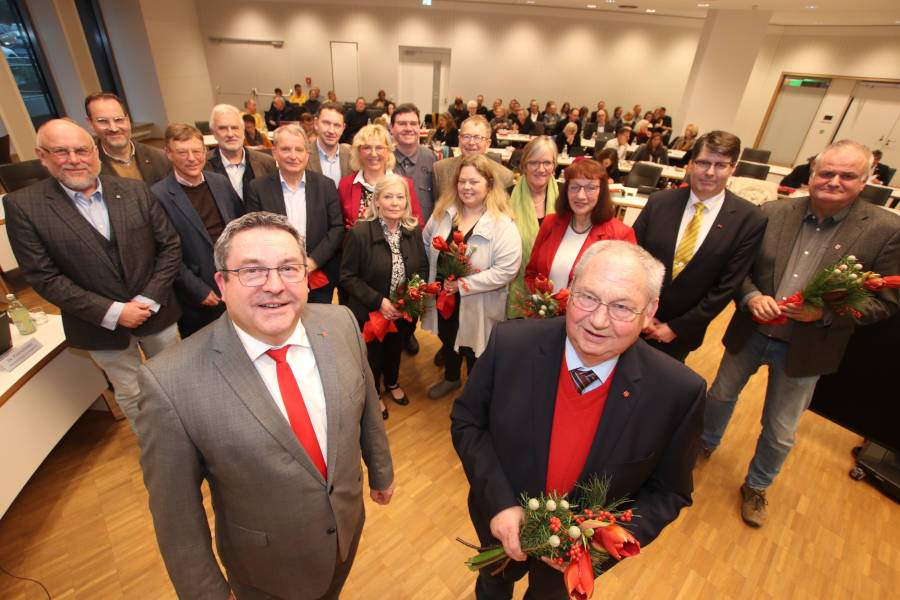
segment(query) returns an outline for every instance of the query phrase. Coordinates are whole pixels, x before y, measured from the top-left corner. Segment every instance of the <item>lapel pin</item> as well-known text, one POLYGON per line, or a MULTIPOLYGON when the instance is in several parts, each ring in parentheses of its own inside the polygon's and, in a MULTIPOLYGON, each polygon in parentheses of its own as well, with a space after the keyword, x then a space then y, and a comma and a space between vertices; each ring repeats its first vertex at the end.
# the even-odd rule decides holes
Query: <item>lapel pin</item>
POLYGON ((623 392, 623 396, 627 398, 630 396, 630 392, 626 390, 626 391, 623 392))
POLYGON ((122 197, 118 194, 115 195, 116 199, 120 199, 122 197))
POLYGON ((717 223, 717 228, 720 229, 724 228, 723 227, 723 226, 720 222, 718 225, 717 223))
POLYGON ((841 248, 841 244, 836 244, 834 248, 837 250, 839 250, 841 248))

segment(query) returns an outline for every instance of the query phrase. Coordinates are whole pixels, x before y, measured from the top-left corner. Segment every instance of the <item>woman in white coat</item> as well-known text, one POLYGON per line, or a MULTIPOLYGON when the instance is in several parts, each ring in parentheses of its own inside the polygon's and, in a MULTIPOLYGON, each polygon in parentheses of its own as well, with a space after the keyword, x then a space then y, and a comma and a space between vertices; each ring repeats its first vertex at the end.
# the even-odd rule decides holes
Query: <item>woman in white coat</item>
POLYGON ((508 286, 517 274, 521 261, 521 242, 507 195, 500 182, 496 181, 490 159, 478 153, 462 159, 454 176, 454 185, 448 188, 439 199, 423 234, 429 262, 429 281, 435 281, 440 255, 431 242, 436 236, 452 242, 454 232, 461 232, 471 253, 471 265, 476 272, 456 280, 442 282, 444 289, 457 297, 453 314, 446 320, 435 310, 429 310, 424 317, 422 327, 438 334, 441 340, 445 379, 428 390, 429 397, 437 399, 460 387, 461 365, 464 355, 469 373, 477 357, 484 351, 493 325, 505 318, 508 286))

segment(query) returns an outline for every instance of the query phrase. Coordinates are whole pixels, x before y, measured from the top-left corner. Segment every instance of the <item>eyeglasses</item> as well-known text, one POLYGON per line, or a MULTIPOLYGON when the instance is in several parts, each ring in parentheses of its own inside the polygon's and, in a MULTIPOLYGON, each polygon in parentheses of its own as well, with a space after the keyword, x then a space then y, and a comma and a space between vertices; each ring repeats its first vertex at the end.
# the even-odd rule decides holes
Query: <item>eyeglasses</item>
POLYGON ((526 163, 527 168, 536 169, 540 168, 549 169, 553 167, 553 161, 541 161, 534 160, 528 161, 526 163))
POLYGON ((576 195, 582 190, 588 195, 592 195, 598 193, 600 188, 596 185, 583 185, 571 184, 568 189, 571 194, 576 195))
POLYGON ((94 146, 82 146, 72 149, 59 147, 50 149, 43 147, 39 147, 42 151, 50 155, 57 161, 63 161, 69 158, 70 154, 74 153, 77 158, 84 159, 90 157, 94 150, 94 146))
POLYGON ((128 120, 128 116, 118 116, 111 119, 101 117, 93 119, 93 123, 100 126, 104 127, 108 127, 111 122, 117 125, 124 125, 128 120))
POLYGON ((459 137, 462 141, 467 142, 473 141, 476 143, 480 143, 486 139, 488 139, 485 136, 469 134, 463 134, 459 137))
POLYGON ((703 171, 707 171, 711 167, 715 167, 715 171, 723 172, 734 164, 730 162, 713 162, 705 160, 696 160, 692 161, 692 165, 696 166, 699 170, 703 171))
POLYGON ((610 303, 603 302, 594 296, 584 292, 578 291, 571 293, 572 304, 579 309, 592 313, 598 309, 601 305, 606 307, 609 318, 622 322, 630 322, 634 321, 636 317, 644 312, 643 310, 635 310, 623 304, 614 302, 610 303))
POLYGON ((264 285, 268 280, 270 271, 276 271, 281 279, 285 283, 298 283, 304 280, 307 274, 307 266, 304 264, 286 264, 278 267, 272 267, 270 268, 258 266, 243 267, 236 269, 223 269, 219 272, 236 274, 240 283, 246 287, 258 287, 264 285))

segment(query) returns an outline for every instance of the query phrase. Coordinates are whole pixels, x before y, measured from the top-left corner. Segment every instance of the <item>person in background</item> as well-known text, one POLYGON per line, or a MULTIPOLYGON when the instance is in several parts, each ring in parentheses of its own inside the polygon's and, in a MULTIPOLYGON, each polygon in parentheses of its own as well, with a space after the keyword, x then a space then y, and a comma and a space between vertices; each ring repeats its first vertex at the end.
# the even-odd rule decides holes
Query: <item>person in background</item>
POLYGON ((272 144, 267 135, 256 128, 256 121, 252 114, 244 114, 242 118, 244 125, 245 136, 243 141, 244 146, 256 149, 261 148, 271 148, 272 144))
POLYGON ((352 172, 350 165, 350 157, 351 149, 349 144, 339 143, 345 128, 343 106, 338 103, 329 101, 322 105, 313 122, 316 138, 315 142, 309 145, 308 169, 314 172, 323 174, 333 181, 336 189, 341 179, 352 172))
POLYGON ((655 131, 651 133, 649 140, 645 143, 640 145, 636 151, 633 160, 636 162, 644 161, 664 165, 669 165, 668 151, 663 142, 663 132, 655 131))
POLYGON ((206 151, 206 170, 215 172, 227 177, 238 197, 243 201, 250 181, 276 172, 277 168, 274 160, 269 154, 246 148, 244 144, 245 134, 242 120, 237 109, 231 105, 221 104, 213 107, 210 116, 210 127, 218 145, 206 151))
POLYGON ((322 103, 320 99, 320 88, 316 87, 311 87, 309 91, 309 96, 305 103, 301 107, 301 113, 308 113, 311 115, 315 115, 318 111, 322 103))
POLYGON ((655 131, 660 131, 663 135, 663 144, 668 145, 670 140, 670 136, 672 131, 672 118, 666 114, 666 107, 659 107, 654 112, 652 122, 652 126, 655 131))
POLYGON ((457 123, 461 123, 469 115, 465 104, 461 96, 457 96, 455 99, 453 104, 448 107, 448 111, 457 123))
POLYGON ((395 145, 394 155, 396 160, 394 171, 412 181, 414 194, 417 198, 422 215, 422 226, 429 220, 434 206, 433 188, 434 172, 434 164, 437 160, 434 152, 420 143, 420 116, 418 108, 414 104, 406 103, 398 106, 392 116, 392 129, 395 145))
POLYGON ((333 102, 337 103, 338 101, 335 93, 332 89, 327 92, 327 96, 328 102, 333 102))
POLYGON ((623 106, 616 106, 614 109, 613 114, 611 120, 615 131, 620 126, 623 120, 623 106))
POLYGON ((299 124, 304 131, 310 144, 314 144, 317 138, 317 135, 315 129, 315 119, 313 115, 305 111, 300 117, 299 124))
POLYGON ((557 126, 561 119, 561 117, 558 111, 556 103, 553 101, 548 101, 542 114, 542 118, 544 125, 544 131, 548 134, 552 134, 556 132, 557 126))
POLYGON ((507 130, 512 129, 512 122, 507 115, 506 110, 503 106, 498 106, 494 111, 494 118, 491 119, 490 124, 492 132, 495 133, 501 130, 507 130))
POLYGON ((272 106, 266 116, 266 121, 269 129, 273 130, 281 126, 282 122, 289 122, 298 120, 299 116, 298 107, 291 103, 286 103, 283 97, 277 95, 272 102, 272 106))
POLYGON ((386 92, 383 90, 379 90, 376 98, 372 101, 371 105, 374 107, 386 107, 388 102, 386 96, 386 92))
POLYGON ((873 163, 870 174, 870 178, 868 182, 880 185, 889 185, 891 178, 892 180, 891 168, 887 165, 881 162, 883 154, 881 150, 876 149, 872 152, 873 158, 873 163))
POLYGON ((815 161, 816 155, 812 155, 802 164, 797 166, 786 176, 782 179, 779 185, 785 187, 796 189, 808 189, 812 168, 815 161))
MULTIPOLYGON (((488 119, 489 112, 488 108, 484 104, 484 96, 480 94, 476 96, 476 102, 477 106, 476 113, 488 119)), ((469 116, 474 116, 473 114, 469 116)))
POLYGON ((598 151, 595 155, 594 159, 603 166, 606 171, 609 181, 620 183, 621 175, 618 168, 619 154, 618 149, 606 147, 598 151))
POLYGON ((294 83, 293 90, 288 100, 288 102, 295 105, 299 107, 303 105, 307 100, 307 96, 302 91, 302 87, 300 83, 294 83))
MULTIPOLYGON (((436 162, 434 166, 434 198, 440 198, 445 190, 454 186, 452 179, 455 175, 459 163, 463 158, 473 154, 485 154, 491 144, 491 129, 487 120, 480 116, 467 118, 460 127, 460 156, 453 156, 436 162)), ((514 183, 514 177, 512 171, 496 161, 492 161, 495 178, 504 189, 510 189, 514 183)))
POLYGON ((459 146, 459 133, 456 122, 453 117, 448 111, 438 116, 438 124, 434 131, 432 138, 432 142, 440 142, 449 147, 453 148, 459 146))
POLYGON ((577 123, 569 122, 565 124, 561 133, 557 135, 556 142, 558 153, 568 155, 581 155, 582 149, 577 123))
POLYGON ((343 143, 351 143, 357 132, 363 127, 369 123, 369 118, 365 98, 361 96, 356 99, 354 109, 346 113, 342 112, 346 126, 340 141, 343 143))
POLYGON ((267 128, 263 116, 257 112, 258 108, 256 100, 252 98, 248 98, 244 104, 244 110, 241 114, 242 119, 245 115, 249 115, 253 117, 256 129, 264 134, 267 133, 267 128))
POLYGON ((616 137, 608 140, 603 148, 608 149, 615 149, 617 152, 619 161, 626 160, 628 149, 628 143, 631 133, 631 129, 626 126, 620 126, 616 131, 616 137))

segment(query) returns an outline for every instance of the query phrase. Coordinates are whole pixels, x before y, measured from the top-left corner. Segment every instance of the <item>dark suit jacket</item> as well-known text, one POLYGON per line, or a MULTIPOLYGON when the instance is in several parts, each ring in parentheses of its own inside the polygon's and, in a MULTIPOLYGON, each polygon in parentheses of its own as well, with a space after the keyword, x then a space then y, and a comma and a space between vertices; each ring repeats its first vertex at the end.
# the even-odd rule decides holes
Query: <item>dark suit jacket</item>
POLYGON ((130 342, 131 334, 139 336, 158 332, 175 322, 181 314, 172 287, 181 259, 179 239, 167 216, 144 183, 129 179, 100 175, 103 193, 122 268, 121 274, 101 244, 93 227, 80 213, 55 179, 50 178, 7 195, 4 200, 7 227, 10 243, 25 279, 42 297, 60 308, 68 345, 88 350, 125 349, 130 342), (120 325, 111 331, 99 325, 114 301, 127 302, 138 295, 153 299, 161 305, 161 309, 138 328, 130 329, 120 325))
MULTIPOLYGON (((897 311, 898 304, 897 290, 880 290, 857 318, 835 316, 827 327, 822 321, 809 323, 793 322, 785 370, 788 375, 798 377, 826 374, 837 370, 848 342, 857 324, 866 325, 885 319, 897 311)), ((857 199, 843 220, 817 268, 823 268, 837 262, 845 255, 854 255, 864 268, 884 275, 900 273, 900 218, 886 210, 857 199)), ((739 303, 750 293, 758 292, 773 297, 785 270, 809 202, 808 196, 768 202, 761 207, 770 220, 757 257, 736 293, 735 299, 739 303)), ((722 340, 731 353, 738 353, 756 328, 746 307, 738 306, 722 340)))
MULTIPOLYGON (((135 154, 138 169, 142 175, 144 183, 149 187, 166 177, 172 170, 171 164, 168 159, 164 150, 145 144, 134 142, 135 154)), ((101 163, 101 175, 118 176, 111 160, 100 147, 99 152, 101 163)))
MULTIPOLYGON (((277 166, 275 160, 269 154, 244 147, 244 151, 247 153, 249 169, 245 168, 243 178, 243 198, 246 198, 248 188, 251 181, 258 178, 277 172, 277 166)), ((230 185, 227 172, 222 162, 222 158, 218 148, 212 148, 207 153, 207 162, 203 170, 214 172, 224 176, 230 185)))
MULTIPOLYGON (((181 185, 175 180, 174 172, 165 179, 153 186, 152 191, 168 216, 180 238, 182 250, 182 260, 176 280, 176 292, 183 305, 199 308, 211 290, 220 293, 213 277, 216 271, 213 259, 213 243, 204 224, 181 185)), ((243 206, 226 176, 207 171, 204 175, 223 221, 225 225, 243 214, 243 206)))
POLYGON ((304 600, 322 597, 332 579, 336 555, 345 560, 364 519, 361 458, 367 465, 370 488, 384 490, 393 482, 392 463, 378 401, 358 326, 347 308, 329 305, 307 305, 301 317, 315 357, 326 402, 327 434, 326 454, 327 480, 317 470, 252 364, 227 315, 141 367, 138 378, 143 392, 136 424, 142 453, 141 463, 160 550, 179 598, 220 600, 228 597, 229 588, 211 548, 210 532, 200 488, 203 478, 208 482, 215 518, 217 552, 231 580, 261 592, 247 597, 304 600))
MULTIPOLYGON (((325 176, 307 169, 305 173, 306 183, 306 245, 307 255, 313 258, 332 284, 336 284, 339 276, 339 249, 343 241, 345 231, 341 207, 336 188, 331 180, 325 176)), ((250 186, 245 201, 247 212, 264 211, 287 215, 281 186, 279 172, 253 181, 250 186)))
POLYGON ((723 204, 711 229, 691 260, 674 281, 671 274, 679 225, 690 194, 690 188, 685 187, 652 194, 633 226, 637 242, 665 265, 666 271, 656 318, 668 325, 678 335, 670 344, 673 349, 693 350, 701 345, 708 325, 726 306, 752 265, 765 231, 767 218, 757 206, 726 190, 723 204))
MULTIPOLYGON (((488 345, 451 412, 451 435, 470 484, 469 503, 471 517, 483 545, 497 542, 490 533, 489 520, 500 511, 519 504, 520 493, 533 497, 545 490, 551 434, 560 367, 564 358, 565 317, 550 319, 504 321, 495 326, 488 345)), ((632 531, 642 546, 651 542, 667 524, 676 518, 681 508, 691 505, 692 473, 701 433, 706 384, 697 374, 639 340, 620 356, 602 415, 579 482, 594 474, 611 477, 608 500, 629 496, 635 515, 632 531)))
POLYGON ((883 185, 887 185, 890 183, 891 177, 889 176, 891 168, 887 165, 883 163, 879 162, 875 168, 875 175, 881 183, 883 185))
MULTIPOLYGON (((342 178, 353 172, 350 166, 350 158, 352 150, 349 144, 340 143, 339 146, 338 156, 340 161, 340 169, 342 178)), ((317 143, 308 144, 309 158, 307 166, 307 170, 322 174, 321 160, 319 156, 317 143)))

